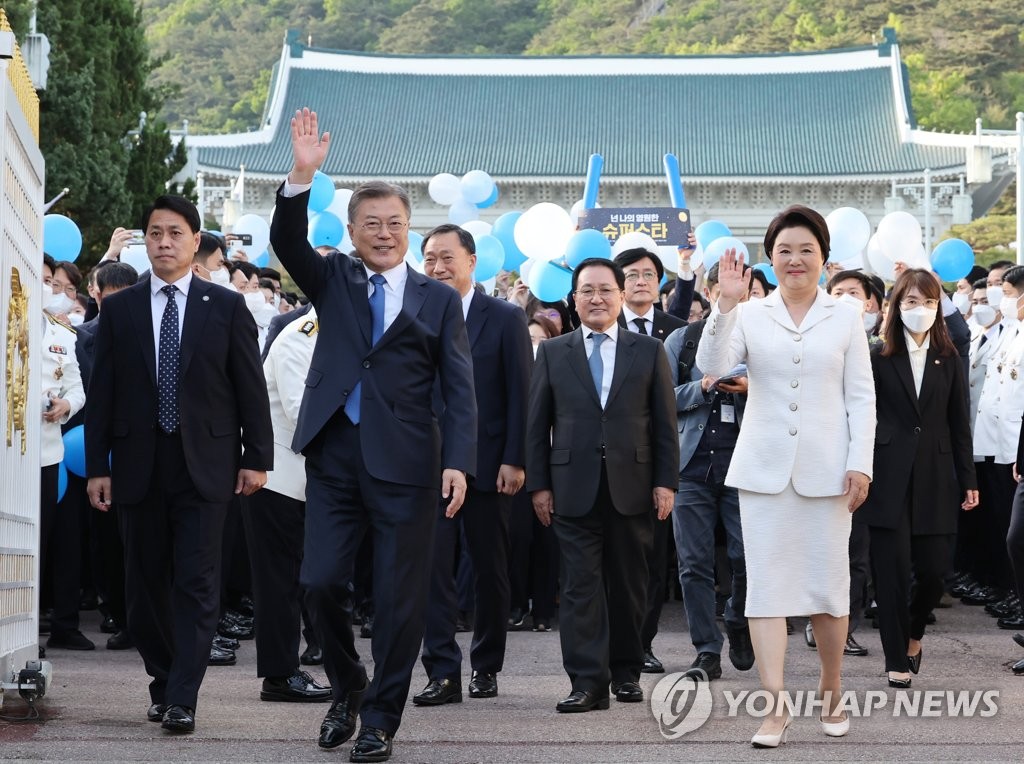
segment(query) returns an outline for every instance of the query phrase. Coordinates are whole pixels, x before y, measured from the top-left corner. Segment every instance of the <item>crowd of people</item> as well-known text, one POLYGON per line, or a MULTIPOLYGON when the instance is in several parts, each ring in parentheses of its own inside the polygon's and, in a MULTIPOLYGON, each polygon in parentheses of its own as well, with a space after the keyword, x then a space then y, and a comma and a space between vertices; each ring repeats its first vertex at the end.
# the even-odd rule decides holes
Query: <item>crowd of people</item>
MULTIPOLYGON (((199 689, 208 666, 232 665, 241 640, 255 639, 261 701, 329 703, 316 743, 327 750, 354 738, 351 761, 386 761, 402 719, 417 657, 429 680, 411 699, 418 708, 463 702, 463 660, 456 633, 470 630, 468 697, 498 696, 508 630, 558 631, 569 689, 556 711, 585 712, 645 699, 639 674, 666 671, 653 649, 663 605, 678 585, 695 654, 685 676, 704 683, 723 676, 722 649, 737 672, 758 668, 763 689, 781 699, 790 619, 809 616, 804 638, 820 654, 823 733, 844 736, 851 721, 839 707, 843 655, 867 655, 854 633, 867 612, 880 628, 888 686, 906 688, 921 669, 925 629, 952 594, 993 614, 1002 629, 1024 629, 1024 515, 1021 508, 1024 267, 1005 263, 976 269, 948 295, 934 273, 901 265, 891 289, 876 277, 829 267, 829 230, 818 212, 796 205, 774 217, 763 243, 775 276, 771 281, 729 250, 711 270, 690 267, 695 241, 681 245, 675 281, 665 287, 662 258, 641 248, 578 264, 566 300, 543 303, 505 272, 492 296, 474 283, 475 241, 458 225, 440 225, 423 236, 423 273, 405 265, 412 205, 402 188, 379 181, 358 186, 348 205, 353 255, 306 242, 308 191, 331 141, 305 109, 292 122, 293 168, 279 190, 270 241, 301 296, 282 290, 282 272, 254 266, 201 226, 195 206, 178 196, 158 197, 142 223, 151 269, 142 274, 117 259, 133 232, 119 228, 87 281, 72 263, 45 261, 41 500, 42 627, 50 649, 92 650, 79 625, 79 609, 100 605, 108 649, 138 649, 151 680, 147 718, 174 733, 194 730, 199 689), (61 433, 83 422, 87 479, 71 475, 58 502, 61 433), (372 673, 360 655, 359 637, 369 639, 372 673), (302 667, 323 664, 326 685, 302 667)), ((780 746, 792 721, 781 701, 751 739, 758 748, 780 746)))

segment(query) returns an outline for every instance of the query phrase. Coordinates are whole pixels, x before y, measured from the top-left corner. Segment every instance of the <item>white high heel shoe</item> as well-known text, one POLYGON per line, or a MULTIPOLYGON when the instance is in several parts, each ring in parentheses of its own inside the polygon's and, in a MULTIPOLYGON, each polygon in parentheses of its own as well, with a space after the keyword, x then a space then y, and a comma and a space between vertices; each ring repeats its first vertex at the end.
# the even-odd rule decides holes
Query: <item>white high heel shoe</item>
POLYGON ((844 736, 849 732, 850 726, 849 716, 847 714, 841 722, 826 722, 823 717, 818 717, 825 735, 832 737, 840 737, 844 736))
POLYGON ((753 736, 751 740, 752 746, 756 748, 777 748, 781 744, 786 742, 787 738, 788 729, 792 721, 792 717, 788 717, 782 729, 779 733, 773 734, 760 733, 753 736))

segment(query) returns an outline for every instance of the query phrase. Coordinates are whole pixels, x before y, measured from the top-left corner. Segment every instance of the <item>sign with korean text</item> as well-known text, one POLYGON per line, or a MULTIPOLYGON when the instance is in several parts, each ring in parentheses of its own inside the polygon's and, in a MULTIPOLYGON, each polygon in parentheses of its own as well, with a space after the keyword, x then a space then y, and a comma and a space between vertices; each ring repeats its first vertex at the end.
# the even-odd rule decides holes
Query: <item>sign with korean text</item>
POLYGON ((650 236, 661 246, 679 247, 686 244, 691 228, 689 209, 670 208, 600 208, 584 210, 579 219, 579 227, 600 230, 612 243, 625 234, 632 232, 644 233, 650 236))

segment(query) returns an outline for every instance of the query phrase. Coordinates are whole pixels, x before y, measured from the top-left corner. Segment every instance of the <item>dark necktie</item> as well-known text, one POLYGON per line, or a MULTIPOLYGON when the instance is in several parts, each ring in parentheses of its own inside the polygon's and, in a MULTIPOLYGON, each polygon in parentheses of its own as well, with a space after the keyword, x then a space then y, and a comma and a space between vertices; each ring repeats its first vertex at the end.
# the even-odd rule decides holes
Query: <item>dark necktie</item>
POLYGON ((633 323, 637 326, 638 333, 644 335, 648 335, 648 332, 646 328, 646 318, 638 317, 633 319, 633 323))
MULTIPOLYGON (((369 297, 369 304, 371 315, 371 330, 372 344, 375 345, 380 339, 384 331, 385 315, 385 299, 384 290, 385 278, 379 274, 374 274, 369 278, 375 289, 369 297)), ((347 399, 344 408, 345 412, 354 425, 360 423, 361 380, 356 385, 347 399)))
POLYGON ((601 345, 608 336, 603 333, 593 333, 590 335, 593 342, 593 348, 590 356, 588 362, 598 396, 599 401, 601 398, 603 383, 603 361, 601 353, 601 345))
POLYGON ((158 400, 158 422, 162 430, 167 433, 177 432, 179 425, 178 395, 180 351, 178 334, 179 330, 178 310, 175 297, 177 286, 167 285, 161 289, 168 299, 161 319, 159 339, 158 400))

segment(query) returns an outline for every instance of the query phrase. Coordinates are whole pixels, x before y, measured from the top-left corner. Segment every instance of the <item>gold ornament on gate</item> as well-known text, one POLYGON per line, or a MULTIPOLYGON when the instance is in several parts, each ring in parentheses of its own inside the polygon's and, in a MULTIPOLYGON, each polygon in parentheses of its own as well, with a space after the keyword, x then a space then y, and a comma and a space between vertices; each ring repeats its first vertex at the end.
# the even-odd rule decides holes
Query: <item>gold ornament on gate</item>
POLYGON ((10 280, 11 292, 8 308, 6 342, 6 402, 7 406, 6 443, 8 447, 12 447, 15 433, 21 431, 21 454, 25 455, 27 448, 26 416, 29 387, 29 345, 28 316, 28 296, 22 287, 18 269, 12 267, 10 280))

